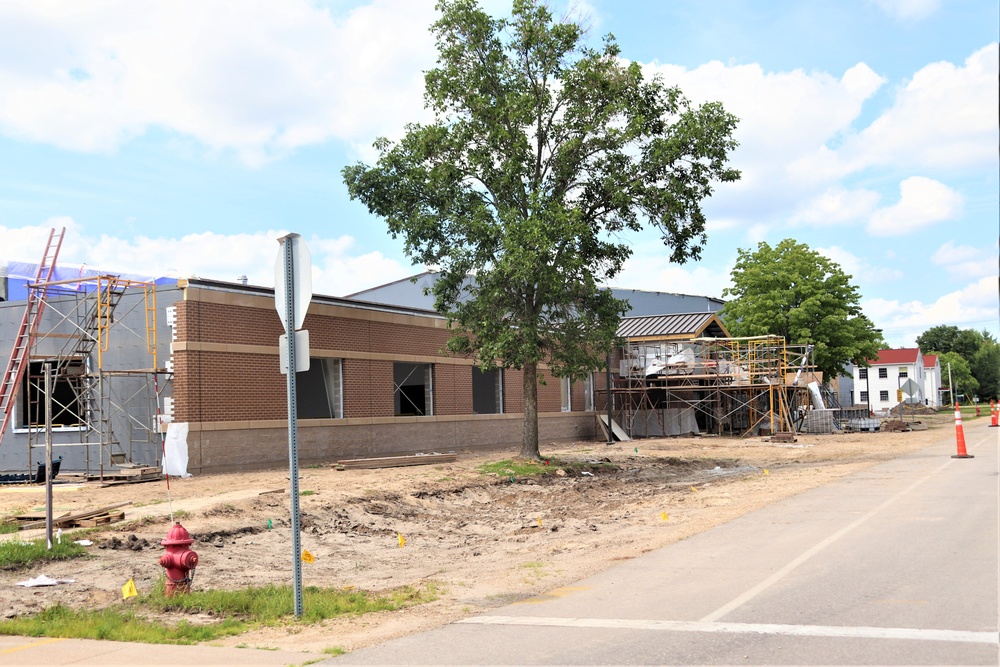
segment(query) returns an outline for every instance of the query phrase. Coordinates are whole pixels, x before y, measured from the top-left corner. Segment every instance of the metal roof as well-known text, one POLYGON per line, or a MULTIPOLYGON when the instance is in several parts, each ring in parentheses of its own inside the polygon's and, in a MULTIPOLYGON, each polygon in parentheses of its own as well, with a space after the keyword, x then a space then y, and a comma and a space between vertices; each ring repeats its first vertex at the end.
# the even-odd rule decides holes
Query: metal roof
POLYGON ((728 337, 728 333, 714 312, 699 312, 623 318, 617 331, 618 335, 625 338, 692 338, 701 336, 720 337, 728 337))

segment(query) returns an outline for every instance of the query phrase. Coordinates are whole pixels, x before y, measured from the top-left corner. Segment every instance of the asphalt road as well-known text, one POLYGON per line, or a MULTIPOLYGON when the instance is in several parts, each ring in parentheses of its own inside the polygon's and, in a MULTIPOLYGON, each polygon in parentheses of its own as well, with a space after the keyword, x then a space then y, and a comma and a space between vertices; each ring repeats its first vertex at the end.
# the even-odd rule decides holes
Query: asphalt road
POLYGON ((327 665, 372 664, 718 665, 723 664, 998 665, 998 526, 1000 522, 998 451, 1000 428, 989 428, 985 418, 965 426, 966 443, 972 459, 955 459, 954 432, 943 432, 940 443, 779 503, 548 594, 434 630, 328 660, 327 665))

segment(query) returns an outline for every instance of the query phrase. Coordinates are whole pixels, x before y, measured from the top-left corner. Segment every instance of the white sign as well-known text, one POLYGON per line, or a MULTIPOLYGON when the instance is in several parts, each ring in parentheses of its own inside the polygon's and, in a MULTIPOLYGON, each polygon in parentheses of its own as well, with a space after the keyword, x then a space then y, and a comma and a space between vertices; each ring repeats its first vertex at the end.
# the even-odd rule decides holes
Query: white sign
POLYGON ((287 330, 289 324, 285 321, 287 306, 286 296, 291 282, 292 300, 294 307, 294 321, 293 331, 301 328, 312 297, 311 258, 308 248, 299 234, 292 233, 278 239, 280 248, 275 265, 275 306, 282 323, 287 330), (290 270, 285 266, 286 244, 291 246, 291 265, 290 270))
MULTIPOLYGON (((308 371, 310 367, 309 348, 309 333, 307 329, 294 332, 295 356, 295 368, 296 372, 308 371)), ((282 334, 279 339, 279 358, 280 372, 287 375, 288 369, 288 351, 287 347, 288 341, 286 334, 282 334)))

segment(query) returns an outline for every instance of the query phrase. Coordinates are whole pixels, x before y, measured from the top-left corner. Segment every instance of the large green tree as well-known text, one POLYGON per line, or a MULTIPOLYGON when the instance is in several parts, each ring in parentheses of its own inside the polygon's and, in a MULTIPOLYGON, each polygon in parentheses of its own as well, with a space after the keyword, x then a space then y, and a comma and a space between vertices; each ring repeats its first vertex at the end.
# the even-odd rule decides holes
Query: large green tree
POLYGON ((725 325, 733 336, 779 335, 789 343, 814 345, 814 363, 826 378, 833 378, 842 373, 848 362, 866 366, 884 344, 881 334, 861 311, 859 289, 850 282, 851 278, 837 263, 791 239, 786 239, 773 247, 762 241, 755 251, 740 249, 731 277, 733 286, 723 290, 723 297, 731 297, 721 312, 725 325))
POLYGON ((979 390, 979 383, 972 375, 969 364, 958 352, 945 352, 938 355, 942 371, 942 387, 952 389, 949 401, 954 402, 963 401, 970 402, 979 390))
POLYGON ((939 353, 956 352, 969 362, 984 342, 984 335, 972 329, 961 330, 957 327, 949 325, 939 325, 929 329, 916 338, 916 342, 923 353, 935 352, 939 353))
MULTIPOLYGON (((965 361, 972 376, 977 382, 976 394, 983 402, 1000 397, 1000 346, 987 330, 980 332, 973 329, 961 329, 952 325, 938 325, 927 330, 915 340, 923 353, 954 353, 965 361)), ((946 370, 942 360, 942 373, 946 370)), ((973 393, 966 394, 970 399, 973 393)))
POLYGON ((970 362, 971 371, 978 384, 978 397, 983 401, 996 400, 1000 395, 1000 345, 987 337, 973 356, 970 362))
POLYGON ((524 419, 521 456, 538 458, 537 390, 540 364, 548 364, 555 377, 580 377, 600 366, 627 305, 598 287, 619 273, 631 250, 623 235, 650 225, 658 229, 674 263, 697 257, 706 238, 701 204, 717 181, 735 181, 740 174, 726 165, 737 119, 715 102, 693 107, 678 90, 657 78, 645 78, 637 64, 624 61, 613 37, 606 37, 600 50, 585 46, 583 29, 574 22, 557 22, 542 1, 516 0, 510 18, 492 18, 472 0, 447 0, 438 4, 440 18, 432 27, 438 50, 437 66, 425 74, 425 105, 435 114, 434 122, 410 125, 399 143, 377 139, 378 163, 350 165, 342 172, 350 194, 387 222, 392 236, 403 238, 405 252, 419 262, 438 267, 442 275, 433 288, 437 309, 451 318, 456 333, 448 344, 452 351, 474 355, 482 366, 523 369, 524 419))

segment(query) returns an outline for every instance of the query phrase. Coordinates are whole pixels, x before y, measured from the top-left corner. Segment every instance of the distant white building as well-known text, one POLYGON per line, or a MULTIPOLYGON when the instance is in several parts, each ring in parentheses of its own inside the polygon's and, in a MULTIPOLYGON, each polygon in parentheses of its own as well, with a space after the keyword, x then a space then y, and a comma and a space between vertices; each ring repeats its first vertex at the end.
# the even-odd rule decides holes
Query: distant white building
POLYGON ((924 369, 924 390, 925 404, 934 407, 939 407, 943 404, 942 393, 943 380, 938 355, 923 355, 924 369))
POLYGON ((917 402, 924 405, 940 405, 939 395, 936 390, 928 396, 928 381, 935 387, 940 387, 940 369, 935 355, 921 355, 919 348, 881 349, 876 359, 870 360, 871 366, 867 368, 853 367, 854 405, 868 405, 873 412, 884 412, 899 405, 899 391, 908 386, 907 381, 912 379, 914 386, 910 392, 903 391, 903 399, 907 402, 917 402), (929 357, 933 357, 932 372, 937 378, 928 380, 926 366, 929 357))

